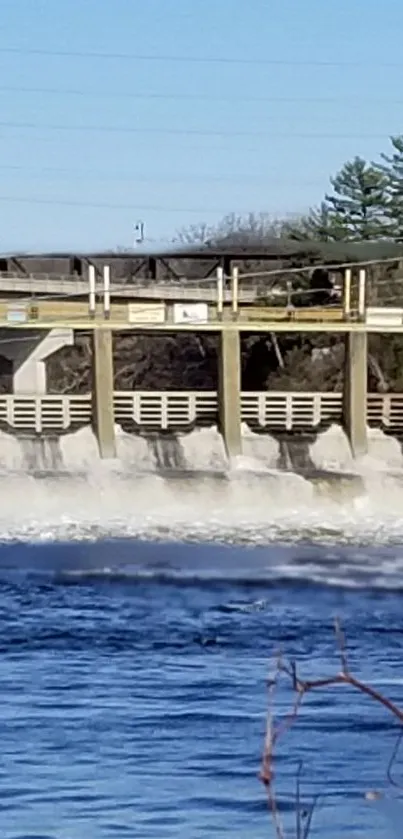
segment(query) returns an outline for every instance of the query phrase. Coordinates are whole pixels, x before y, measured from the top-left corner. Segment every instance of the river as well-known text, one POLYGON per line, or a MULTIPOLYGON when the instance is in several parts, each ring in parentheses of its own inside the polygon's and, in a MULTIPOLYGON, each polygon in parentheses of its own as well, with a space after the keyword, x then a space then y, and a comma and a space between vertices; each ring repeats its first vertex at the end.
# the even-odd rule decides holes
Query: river
MULTIPOLYGON (((0 480, 0 592, 1 772, 0 835, 6 839, 149 839, 274 836, 263 787, 258 780, 267 706, 266 681, 276 652, 297 660, 301 675, 307 678, 336 673, 339 663, 332 625, 337 614, 345 627, 351 671, 403 706, 403 497, 400 471, 373 469, 357 476, 311 476, 237 469, 232 475, 117 471, 106 466, 84 473, 26 474, 8 469, 0 480)), ((318 796, 312 836, 385 838, 399 836, 403 805, 399 790, 387 784, 387 769, 397 736, 397 725, 386 711, 364 696, 342 685, 307 695, 295 726, 279 740, 275 766, 278 803, 287 827, 294 827, 295 771, 302 760, 302 799, 318 796)), ((284 679, 275 700, 275 715, 285 715, 294 699, 290 684, 284 679)))

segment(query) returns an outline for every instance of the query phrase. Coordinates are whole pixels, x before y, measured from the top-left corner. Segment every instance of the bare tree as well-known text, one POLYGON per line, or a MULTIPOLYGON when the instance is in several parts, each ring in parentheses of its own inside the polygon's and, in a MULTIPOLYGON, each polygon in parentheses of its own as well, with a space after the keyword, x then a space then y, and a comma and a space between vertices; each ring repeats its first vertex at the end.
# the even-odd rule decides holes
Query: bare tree
MULTIPOLYGON (((274 675, 268 682, 269 702, 260 776, 266 790, 268 805, 275 829, 277 839, 285 839, 287 834, 280 813, 274 783, 275 773, 274 766, 278 743, 283 736, 296 722, 304 699, 313 691, 330 688, 340 685, 349 686, 380 704, 399 722, 400 730, 386 772, 387 779, 391 785, 400 788, 400 783, 394 778, 393 770, 403 735, 403 711, 395 703, 373 687, 355 676, 349 668, 345 635, 337 618, 335 624, 335 632, 340 658, 340 670, 335 674, 311 680, 303 680, 299 675, 296 662, 284 660, 280 654, 276 659, 274 675), (276 722, 274 718, 274 698, 281 676, 286 676, 294 696, 289 712, 284 719, 276 722)), ((296 776, 295 807, 295 824, 294 839, 308 839, 310 832, 314 813, 318 800, 318 795, 307 805, 301 802, 301 776, 303 765, 299 760, 296 776)), ((381 797, 379 792, 371 790, 366 792, 366 798, 371 799, 381 797)))
POLYGON ((215 225, 209 225, 203 222, 191 225, 178 231, 174 240, 185 245, 203 245, 218 248, 268 248, 288 236, 287 235, 289 221, 274 217, 267 213, 255 213, 251 212, 244 216, 233 213, 227 215, 215 225))

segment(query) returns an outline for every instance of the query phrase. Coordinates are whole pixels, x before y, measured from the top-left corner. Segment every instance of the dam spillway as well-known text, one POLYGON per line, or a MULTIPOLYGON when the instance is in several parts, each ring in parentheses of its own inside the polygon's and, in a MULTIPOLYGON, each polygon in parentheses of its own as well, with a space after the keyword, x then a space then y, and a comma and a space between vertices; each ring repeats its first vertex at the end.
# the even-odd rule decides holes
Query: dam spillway
MULTIPOLYGON (((268 275, 241 273, 237 264, 217 264, 215 280, 209 275, 196 287, 184 276, 173 287, 171 283, 137 285, 130 271, 124 282, 116 283, 110 264, 103 264, 101 287, 96 265, 90 259, 82 278, 38 275, 10 277, 7 271, 1 275, 0 302, 0 319, 4 354, 13 366, 12 382, 14 394, 47 394, 46 360, 54 353, 74 344, 76 333, 83 330, 91 333, 92 353, 92 387, 91 410, 101 458, 110 459, 116 457, 113 332, 174 333, 215 334, 218 340, 216 367, 218 422, 229 458, 243 454, 241 426, 243 417, 241 335, 265 334, 273 336, 278 332, 336 333, 344 335, 342 419, 354 456, 364 455, 368 449, 366 414, 368 382, 368 334, 373 333, 403 333, 403 307, 372 304, 380 302, 366 263, 343 263, 328 266, 342 278, 338 286, 327 271, 318 271, 326 288, 318 288, 310 266, 269 271, 268 275), (308 288, 294 288, 289 274, 308 272, 308 288), (48 298, 47 285, 52 292, 54 299, 48 298), (273 285, 271 276, 273 272, 277 276, 273 285)), ((261 418, 264 403, 259 408, 259 424, 263 425, 261 418)))
POLYGON ((0 305, 3 353, 12 365, 12 392, 0 394, 0 528, 5 538, 96 538, 98 534, 168 538, 209 538, 265 542, 280 537, 289 541, 315 531, 321 537, 353 538, 354 534, 391 539, 400 534, 402 456, 399 440, 403 433, 403 395, 398 393, 367 393, 368 334, 403 332, 403 309, 372 305, 370 281, 365 266, 342 266, 342 295, 324 305, 315 305, 315 295, 301 308, 288 288, 287 272, 277 272, 279 298, 269 300, 266 280, 239 273, 234 264, 228 277, 224 266, 217 268, 217 276, 195 288, 185 279, 174 286, 162 285, 144 286, 114 281, 106 265, 101 286, 92 262, 75 292, 69 280, 54 275, 49 290, 43 277, 12 278, 13 290, 4 284, 0 305), (119 391, 115 390, 113 334, 120 330, 136 334, 215 333, 217 338, 216 379, 213 391, 119 391), (339 391, 322 393, 246 391, 242 388, 241 334, 274 334, 278 332, 342 334, 344 342, 339 391), (56 351, 71 347, 76 335, 85 331, 90 335, 89 368, 93 375, 91 392, 48 393, 46 360, 56 351))
POLYGON ((139 539, 215 541, 262 545, 278 540, 290 543, 306 538, 322 541, 396 541, 403 538, 401 511, 403 502, 403 459, 399 442, 376 430, 370 433, 369 454, 360 462, 354 461, 349 444, 341 427, 334 426, 314 439, 302 443, 284 445, 271 436, 255 435, 243 428, 244 455, 234 460, 229 469, 221 436, 216 429, 202 429, 174 437, 139 437, 116 429, 119 458, 109 461, 100 460, 96 438, 90 426, 60 437, 16 436, 0 432, 0 539, 36 541, 135 537, 139 539))

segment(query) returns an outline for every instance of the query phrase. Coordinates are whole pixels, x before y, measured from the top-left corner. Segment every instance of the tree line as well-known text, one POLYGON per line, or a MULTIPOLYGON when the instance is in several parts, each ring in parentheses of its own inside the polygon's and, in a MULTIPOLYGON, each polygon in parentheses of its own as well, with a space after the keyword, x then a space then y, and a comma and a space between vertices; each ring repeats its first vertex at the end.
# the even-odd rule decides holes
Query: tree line
POLYGON ((330 178, 331 190, 326 194, 319 205, 291 222, 281 219, 274 221, 270 215, 265 213, 251 213, 245 217, 229 214, 215 228, 205 224, 193 225, 179 232, 175 238, 184 244, 260 244, 271 238, 335 242, 380 241, 403 242, 403 135, 389 137, 390 147, 387 153, 381 153, 379 162, 369 162, 358 156, 345 163, 337 174, 330 178))
MULTIPOLYGON (((403 135, 390 137, 390 148, 380 156, 379 162, 369 162, 358 156, 344 164, 339 172, 330 179, 331 188, 318 207, 312 208, 307 214, 292 221, 280 219, 276 221, 267 213, 250 214, 244 218, 231 213, 214 228, 202 223, 179 231, 175 240, 187 245, 211 244, 215 246, 266 246, 274 239, 287 239, 332 242, 382 241, 403 242, 403 135)), ((149 336, 117 335, 115 341, 115 386, 119 389, 153 388, 184 389, 214 389, 217 385, 217 339, 203 335, 149 336)), ((279 334, 276 347, 271 336, 245 338, 242 343, 243 388, 250 389, 340 390, 342 385, 344 344, 341 337, 323 335, 279 334)), ((369 338, 369 390, 403 391, 403 341, 400 335, 380 336, 374 335, 369 338)), ((48 361, 51 390, 86 391, 91 387, 91 352, 88 339, 82 337, 74 349, 63 350, 48 361)), ((3 389, 9 388, 9 383, 4 378, 3 389)))
POLYGON ((338 173, 330 179, 332 191, 326 195, 319 207, 312 210, 294 224, 284 225, 282 233, 297 239, 314 239, 322 241, 370 241, 385 240, 403 242, 403 135, 390 137, 390 152, 380 154, 380 162, 369 162, 358 156, 346 162, 338 173))

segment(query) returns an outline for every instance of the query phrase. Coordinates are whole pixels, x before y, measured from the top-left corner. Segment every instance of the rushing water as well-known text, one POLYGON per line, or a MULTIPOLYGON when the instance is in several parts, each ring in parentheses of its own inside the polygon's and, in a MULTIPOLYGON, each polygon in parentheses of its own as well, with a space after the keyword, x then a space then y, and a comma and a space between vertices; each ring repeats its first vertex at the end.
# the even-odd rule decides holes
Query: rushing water
MULTIPOLYGON (((263 788, 258 780, 267 706, 266 682, 272 657, 278 650, 298 661, 301 674, 308 678, 335 673, 339 666, 331 624, 338 614, 347 632, 350 669, 403 707, 403 474, 400 450, 392 441, 378 441, 383 461, 374 452, 352 472, 343 441, 312 446, 306 474, 279 473, 268 458, 259 472, 249 458, 228 474, 207 468, 191 439, 185 445, 185 462, 195 467, 188 473, 174 469, 176 454, 157 441, 170 468, 163 473, 116 464, 88 467, 91 451, 85 440, 72 472, 70 441, 47 450, 33 442, 0 447, 0 650, 1 719, 0 728, 0 839, 146 839, 274 836, 263 788), (330 465, 338 474, 322 473, 330 465)), ((302 798, 319 797, 313 824, 313 836, 379 838, 400 837, 403 805, 399 789, 388 785, 387 769, 399 729, 386 710, 345 686, 311 693, 301 708, 297 724, 279 740, 275 767, 279 808, 293 837, 296 766, 303 760, 302 798)), ((275 698, 275 714, 285 715, 295 699, 285 679, 275 698)), ((403 754, 394 771, 403 777, 403 754)))

